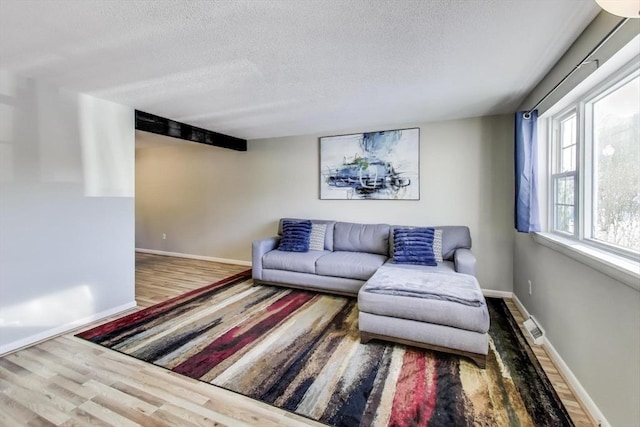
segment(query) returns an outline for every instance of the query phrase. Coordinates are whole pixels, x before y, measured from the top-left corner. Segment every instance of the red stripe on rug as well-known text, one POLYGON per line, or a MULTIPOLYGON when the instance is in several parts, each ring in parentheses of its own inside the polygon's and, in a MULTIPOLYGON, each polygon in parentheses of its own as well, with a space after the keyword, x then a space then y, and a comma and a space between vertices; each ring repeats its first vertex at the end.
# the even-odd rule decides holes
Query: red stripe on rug
MULTIPOLYGON (((243 324, 237 325, 212 342, 195 355, 173 368, 175 372, 194 378, 199 378, 223 361, 257 339, 261 338, 264 334, 306 303, 318 295, 310 292, 300 293, 296 292, 288 294, 269 306, 264 311, 273 313, 268 317, 253 326, 245 332, 239 335, 238 334, 243 328, 244 323, 251 322, 251 318, 246 320, 243 324)), ((261 316, 262 312, 256 315, 261 316)))
POLYGON ((231 284, 233 282, 248 279, 251 275, 252 270, 250 269, 205 286, 191 291, 146 308, 111 322, 101 325, 78 334, 76 336, 89 340, 97 336, 112 332, 129 324, 138 322, 147 317, 153 316, 167 311, 187 299, 194 297, 199 294, 231 284))
POLYGON ((392 411, 388 426, 427 426, 435 406, 437 381, 435 369, 427 369, 427 362, 424 352, 410 349, 405 352, 403 359, 403 366, 399 377, 396 383, 396 390, 392 407, 392 411))

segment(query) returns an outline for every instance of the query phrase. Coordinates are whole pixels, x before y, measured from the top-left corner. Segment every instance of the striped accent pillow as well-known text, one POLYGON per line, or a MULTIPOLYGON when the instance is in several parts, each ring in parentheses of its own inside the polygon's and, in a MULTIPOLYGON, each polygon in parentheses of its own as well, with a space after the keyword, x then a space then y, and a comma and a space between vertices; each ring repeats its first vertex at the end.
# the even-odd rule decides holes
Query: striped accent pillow
POLYGON ((312 223, 310 238, 309 250, 314 250, 323 251, 325 244, 325 239, 327 224, 320 224, 312 223))
POLYGON ((311 220, 302 221, 284 220, 282 226, 282 237, 279 245, 278 250, 292 252, 308 252, 309 248, 309 242, 311 230, 311 220))
POLYGON ((443 230, 441 229, 435 229, 434 234, 433 249, 436 262, 441 263, 443 262, 442 249, 442 240, 443 230))
POLYGON ((433 266, 437 266, 433 249, 434 233, 434 228, 394 228, 394 235, 393 263, 404 264, 411 264, 433 266))

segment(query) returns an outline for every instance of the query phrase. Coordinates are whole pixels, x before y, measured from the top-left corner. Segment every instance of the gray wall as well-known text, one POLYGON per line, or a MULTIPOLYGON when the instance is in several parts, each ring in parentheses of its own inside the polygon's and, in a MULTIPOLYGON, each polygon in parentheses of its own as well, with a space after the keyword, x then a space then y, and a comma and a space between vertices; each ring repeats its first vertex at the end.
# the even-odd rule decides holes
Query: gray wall
MULTIPOLYGON (((185 142, 174 146, 136 149, 136 247, 141 248, 250 261, 252 240, 275 235, 278 218, 286 216, 324 218, 358 222, 416 225, 465 224, 471 228, 474 250, 478 258, 478 277, 483 288, 512 291, 512 205, 513 183, 512 118, 507 115, 431 123, 381 126, 379 130, 420 126, 421 201, 377 201, 365 200, 339 201, 319 200, 319 135, 312 135, 249 141, 249 152, 242 153, 185 142), (162 233, 166 233, 167 239, 162 241, 162 233)), ((353 129, 348 131, 372 131, 377 129, 353 129)))
POLYGON ((2 71, 0 78, 0 259, 0 353, 63 331, 78 324, 134 305, 134 118, 132 109, 84 95, 65 92, 37 81, 17 78, 2 71))
POLYGON ((640 419, 640 323, 640 292, 562 254, 537 243, 528 235, 518 233, 515 238, 514 281, 514 292, 527 309, 540 323, 545 330, 549 340, 612 426, 637 426, 640 419), (533 293, 529 296, 527 279, 533 281, 533 293))

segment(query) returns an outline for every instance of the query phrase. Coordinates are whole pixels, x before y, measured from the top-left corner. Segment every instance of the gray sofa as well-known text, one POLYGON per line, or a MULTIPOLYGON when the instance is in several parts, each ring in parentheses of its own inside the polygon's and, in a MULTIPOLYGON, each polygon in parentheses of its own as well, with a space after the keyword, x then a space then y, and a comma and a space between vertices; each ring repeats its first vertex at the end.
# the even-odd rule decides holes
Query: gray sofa
POLYGON ((312 223, 327 224, 324 251, 294 252, 286 252, 277 250, 282 232, 282 221, 289 218, 284 218, 279 221, 278 236, 253 241, 252 252, 253 280, 257 283, 274 284, 355 296, 368 279, 384 264, 405 268, 430 270, 434 269, 475 275, 476 258, 471 251, 471 239, 468 226, 448 226, 436 227, 443 230, 442 245, 443 263, 438 263, 438 267, 392 264, 390 249, 393 245, 393 226, 386 224, 363 224, 311 219, 312 223))
MULTIPOLYGON (((284 217, 279 224, 278 236, 254 241, 252 248, 253 278, 255 284, 273 284, 358 297, 360 341, 364 344, 375 338, 469 357, 484 369, 488 352, 489 313, 475 274, 476 259, 471 250, 470 230, 465 226, 444 226, 435 228, 442 230, 442 261, 435 266, 429 266, 393 263, 393 226, 385 224, 361 224, 331 221, 312 220, 312 224, 327 224, 323 250, 311 250, 307 252, 290 252, 277 250, 282 232, 284 217), (418 293, 401 294, 408 287, 418 289, 418 293), (473 299, 460 299, 459 295, 473 295, 473 299)), ((321 245, 321 235, 317 241, 318 249, 321 245)))

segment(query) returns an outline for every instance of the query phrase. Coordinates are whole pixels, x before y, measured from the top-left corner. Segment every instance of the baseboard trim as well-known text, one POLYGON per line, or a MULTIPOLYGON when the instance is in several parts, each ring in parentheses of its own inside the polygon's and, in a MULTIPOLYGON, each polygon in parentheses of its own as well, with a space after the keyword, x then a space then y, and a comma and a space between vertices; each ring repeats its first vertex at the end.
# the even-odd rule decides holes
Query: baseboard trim
POLYGON ((52 338, 93 322, 95 322, 107 317, 112 316, 136 307, 137 305, 135 300, 128 303, 82 318, 48 330, 44 331, 16 341, 0 346, 0 357, 15 351, 52 338))
POLYGON ((221 258, 181 253, 164 251, 148 249, 140 248, 135 249, 136 252, 176 257, 193 259, 200 260, 210 261, 228 264, 233 264, 238 265, 247 266, 251 267, 252 263, 249 261, 238 260, 221 258))
POLYGON ((524 306, 515 293, 513 293, 513 295, 512 299, 517 308, 521 313, 525 319, 525 320, 531 317, 530 313, 528 311, 524 306))
POLYGON ((500 298, 512 298, 513 294, 512 292, 496 290, 486 289, 482 289, 482 292, 485 297, 500 298))
MULTIPOLYGON (((573 373, 552 344, 545 335, 542 346, 546 351, 549 357, 560 373, 585 410, 597 425, 603 427, 611 427, 611 426, 590 396, 573 373)), ((525 319, 529 318, 530 314, 514 292, 512 299, 518 309, 522 314, 525 319)))

